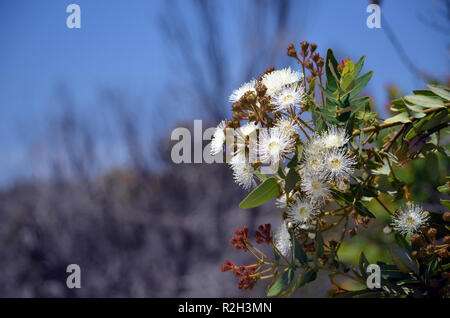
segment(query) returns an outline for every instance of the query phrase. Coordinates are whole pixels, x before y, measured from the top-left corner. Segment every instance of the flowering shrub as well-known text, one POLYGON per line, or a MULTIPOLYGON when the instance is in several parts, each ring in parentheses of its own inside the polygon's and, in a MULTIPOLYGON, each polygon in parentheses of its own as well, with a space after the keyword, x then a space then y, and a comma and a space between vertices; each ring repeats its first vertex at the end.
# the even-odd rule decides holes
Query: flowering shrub
MULTIPOLYGON (((365 56, 361 57, 356 63, 348 58, 338 63, 330 48, 325 59, 316 52, 317 45, 301 42, 299 54, 292 43, 287 49, 287 54, 298 62, 301 70, 268 68, 256 80, 252 80, 233 92, 230 97, 233 112, 232 119, 219 123, 211 143, 211 153, 215 155, 223 152, 232 170, 235 181, 245 189, 254 188, 240 204, 241 209, 257 207, 274 198, 276 207, 281 211, 281 223, 273 235, 270 224, 261 225, 254 234, 256 244, 272 246, 273 258, 253 244, 248 227, 237 229, 230 243, 237 249, 246 251, 255 258, 255 264, 235 266, 229 259, 222 266, 222 271, 232 271, 238 278, 238 288, 250 290, 261 280, 268 279, 267 296, 289 296, 297 289, 315 280, 319 271, 327 272, 333 288, 327 296, 379 297, 431 296, 449 297, 450 213, 426 212, 411 196, 407 185, 395 176, 395 167, 403 166, 416 159, 438 153, 447 159, 447 151, 440 141, 448 131, 450 93, 448 88, 436 85, 428 85, 428 90, 417 90, 412 94, 392 101, 393 117, 381 121, 373 110, 369 96, 358 97, 373 75, 371 71, 360 76, 365 56), (340 260, 339 252, 345 238, 356 236, 361 229, 367 227, 377 215, 367 207, 373 200, 389 214, 392 221, 383 230, 386 234, 395 236, 395 245, 389 247, 390 263, 376 262, 380 271, 380 285, 369 288, 367 282, 371 272, 366 256, 361 251, 358 269, 340 260), (337 279, 340 275, 364 286, 356 290, 346 289, 337 279), (401 208, 393 211, 385 203, 387 199, 401 208)), ((448 210, 450 201, 444 198, 449 195, 450 180, 447 175, 447 183, 437 188, 442 194, 441 204, 448 210)))

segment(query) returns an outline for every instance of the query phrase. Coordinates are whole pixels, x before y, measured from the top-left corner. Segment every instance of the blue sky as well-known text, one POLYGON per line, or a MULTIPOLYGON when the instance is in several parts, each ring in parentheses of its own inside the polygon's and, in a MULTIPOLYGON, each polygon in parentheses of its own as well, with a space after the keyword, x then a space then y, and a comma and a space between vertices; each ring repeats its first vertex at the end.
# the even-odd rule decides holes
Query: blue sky
MULTIPOLYGON (((65 84, 76 101, 77 111, 96 114, 95 94, 98 89, 106 87, 120 90, 139 100, 149 108, 158 107, 157 99, 164 91, 170 75, 166 44, 158 27, 158 15, 162 14, 161 1, 127 0, 91 0, 51 1, 0 0, 0 183, 20 175, 26 175, 29 167, 25 141, 40 136, 44 130, 47 120, 60 110, 54 103, 55 87, 61 83, 65 84), (82 29, 66 28, 66 6, 72 2, 80 5, 82 12, 82 29)), ((332 0, 310 0, 305 7, 308 11, 297 36, 291 29, 292 38, 287 44, 305 40, 317 43, 323 56, 328 46, 357 60, 363 54, 367 55, 365 70, 375 70, 374 75, 367 91, 374 95, 379 105, 386 103, 384 89, 389 82, 400 86, 406 93, 424 84, 415 79, 402 63, 382 29, 366 28, 366 11, 367 1, 359 0, 336 1, 332 0)), ((448 43, 449 38, 422 23, 418 17, 421 13, 433 19, 441 10, 438 5, 439 1, 424 1, 399 0, 384 2, 382 13, 417 67, 431 75, 442 78, 449 75, 448 43)), ((201 113, 183 114, 189 119, 201 118, 201 113)), ((239 10, 239 2, 230 2, 230 11, 239 10)), ((224 36, 224 41, 232 41, 232 31, 224 36)), ((214 0, 224 5, 224 1, 214 0)))

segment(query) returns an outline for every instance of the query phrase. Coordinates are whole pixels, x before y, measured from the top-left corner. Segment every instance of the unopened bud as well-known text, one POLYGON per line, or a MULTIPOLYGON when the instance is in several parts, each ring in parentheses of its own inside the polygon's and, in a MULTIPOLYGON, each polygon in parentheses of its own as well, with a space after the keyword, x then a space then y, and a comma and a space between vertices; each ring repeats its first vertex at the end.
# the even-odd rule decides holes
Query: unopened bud
POLYGON ((311 56, 312 60, 317 64, 317 63, 320 58, 319 53, 315 52, 317 53, 313 53, 311 56))
POLYGON ((236 102, 232 104, 232 108, 231 106, 233 112, 235 111, 239 111, 241 107, 240 103, 238 102, 236 102))
POLYGON ((416 234, 411 235, 410 240, 413 243, 417 244, 418 246, 422 246, 425 242, 425 241, 424 237, 420 234, 414 233, 416 234))
POLYGON ((256 92, 259 97, 263 97, 265 94, 267 90, 267 87, 260 82, 258 82, 255 87, 256 92))
POLYGON ((448 235, 443 238, 443 243, 446 244, 450 244, 450 235, 449 237, 448 235))
POLYGON ((325 59, 321 58, 317 61, 317 66, 320 68, 324 66, 324 60, 325 59))
POLYGON ((448 256, 448 252, 444 247, 442 250, 441 248, 438 252, 439 256, 442 258, 447 258, 448 256))
POLYGON ((304 62, 304 65, 307 69, 312 70, 314 69, 313 64, 311 61, 308 60, 304 62))
POLYGON ((433 239, 436 237, 437 232, 436 228, 430 228, 427 233, 428 236, 433 239))
POLYGON ((297 53, 295 48, 293 44, 290 44, 287 48, 287 54, 288 56, 296 58, 297 57, 297 53))
POLYGON ((248 92, 247 92, 243 95, 246 97, 246 101, 250 104, 254 104, 256 101, 256 94, 255 96, 254 92, 250 91, 248 92))
POLYGON ((434 246, 432 245, 428 245, 425 250, 426 254, 430 255, 434 253, 434 246))
POLYGON ((302 50, 302 51, 306 53, 309 47, 309 43, 305 41, 301 41, 303 42, 300 42, 300 46, 302 50))

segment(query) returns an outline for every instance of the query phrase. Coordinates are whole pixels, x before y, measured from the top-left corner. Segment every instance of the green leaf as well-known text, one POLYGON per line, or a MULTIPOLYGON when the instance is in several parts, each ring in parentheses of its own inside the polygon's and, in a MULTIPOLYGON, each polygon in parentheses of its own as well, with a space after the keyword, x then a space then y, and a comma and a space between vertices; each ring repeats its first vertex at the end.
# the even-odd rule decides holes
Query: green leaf
MULTIPOLYGON (((341 77, 346 77, 348 75, 353 75, 354 69, 355 71, 355 66, 352 60, 347 59, 345 63, 344 69, 342 71, 341 77)), ((342 81, 342 78, 341 79, 342 81)))
POLYGON ((413 272, 418 274, 418 270, 417 266, 412 259, 408 252, 404 249, 400 248, 396 246, 389 246, 388 251, 392 260, 398 268, 400 270, 405 273, 413 272))
POLYGON ((299 275, 296 281, 295 285, 295 289, 297 289, 313 281, 317 278, 317 271, 313 269, 307 270, 305 269, 301 275, 299 275))
POLYGON ((440 258, 439 257, 435 257, 428 265, 425 274, 425 284, 427 284, 428 285, 434 273, 437 268, 440 258))
POLYGON ((324 249, 323 244, 324 246, 323 238, 321 232, 317 232, 314 244, 315 250, 315 258, 316 260, 322 256, 324 252, 324 249))
POLYGON ((364 54, 358 61, 355 65, 353 75, 355 77, 357 77, 361 71, 364 64, 365 56, 364 54))
POLYGON ((278 295, 288 284, 289 275, 288 271, 285 271, 275 282, 269 289, 267 293, 267 296, 270 297, 278 295))
POLYGON ((314 125, 316 132, 318 132, 319 133, 327 130, 327 126, 318 107, 313 107, 312 110, 312 117, 314 125))
POLYGON ((354 203, 354 206, 358 213, 363 216, 369 216, 371 218, 375 218, 375 215, 370 212, 364 205, 362 202, 358 201, 354 203))
POLYGON ((369 264, 369 263, 366 257, 363 252, 361 252, 359 260, 359 268, 361 276, 365 279, 367 278, 367 274, 366 269, 369 264))
POLYGON ((384 291, 365 289, 363 290, 353 291, 336 294, 334 297, 337 298, 370 298, 381 297, 384 291))
POLYGON ((381 270, 381 273, 382 277, 388 280, 392 278, 397 279, 402 279, 409 278, 410 276, 402 272, 394 265, 386 264, 382 262, 377 262, 377 265, 379 265, 381 270))
POLYGON ((348 74, 341 78, 341 87, 344 91, 351 90, 353 87, 354 89, 355 81, 355 80, 353 76, 354 75, 348 74))
POLYGON ((408 102, 427 108, 437 108, 435 107, 445 108, 445 107, 441 99, 427 96, 419 95, 408 95, 404 97, 408 102))
POLYGON ((280 257, 280 256, 274 249, 274 257, 276 265, 279 265, 280 257))
POLYGON ((429 84, 426 86, 435 94, 439 96, 448 101, 450 101, 450 93, 447 88, 443 88, 445 87, 429 84))
POLYGON ((438 95, 437 95, 431 91, 429 90, 417 89, 419 90, 413 90, 413 93, 416 95, 421 95, 433 97, 438 97, 438 95))
POLYGON ((330 191, 333 197, 339 202, 343 204, 350 203, 350 204, 352 203, 352 199, 351 195, 339 191, 335 189, 330 189, 330 191))
POLYGON ((256 207, 261 205, 271 199, 279 195, 280 193, 280 187, 278 181, 278 179, 274 177, 270 177, 262 182, 259 186, 252 191, 239 205, 240 208, 245 209, 256 207))
POLYGON ((389 118, 384 121, 385 124, 395 123, 398 122, 407 123, 411 122, 411 121, 408 114, 404 112, 403 112, 389 118))
POLYGON ((447 182, 447 183, 438 187, 437 188, 438 191, 447 195, 450 195, 450 182, 447 182))
POLYGON ((397 232, 395 232, 394 236, 395 240, 399 247, 400 247, 408 251, 408 252, 411 251, 412 248, 411 243, 408 239, 407 241, 404 236, 397 232))
POLYGON ((326 68, 326 89, 332 92, 336 91, 338 87, 339 74, 337 72, 337 66, 338 64, 334 55, 333 51, 330 49, 328 49, 327 52, 325 64, 326 68))
POLYGON ((360 77, 355 80, 355 86, 349 93, 350 99, 352 99, 356 97, 366 86, 370 80, 373 74, 373 71, 369 71, 360 77))
POLYGON ((449 210, 450 210, 450 200, 445 200, 441 199, 440 202, 442 204, 449 210))
POLYGON ((448 109, 444 109, 439 111, 434 112, 425 118, 429 118, 429 120, 425 122, 422 128, 424 131, 430 129, 432 129, 446 122, 450 121, 450 119, 448 115, 448 109))
POLYGON ((294 275, 294 271, 296 271, 292 268, 289 268, 288 273, 288 277, 287 284, 289 284, 292 282, 294 275))
POLYGON ((366 104, 370 101, 370 97, 367 96, 359 98, 355 99, 354 98, 351 102, 352 106, 355 106, 355 109, 351 112, 354 113, 355 113, 359 111, 362 107, 366 106, 366 104))
POLYGON ((295 240, 295 256, 300 263, 302 265, 306 265, 308 264, 308 260, 307 255, 304 251, 301 245, 298 241, 299 240, 295 240))
POLYGON ((300 175, 296 172, 295 168, 290 168, 288 173, 286 177, 285 184, 285 189, 286 193, 289 193, 295 186, 300 180, 300 175))
POLYGON ((292 169, 296 167, 298 163, 298 152, 296 152, 292 159, 291 159, 287 165, 287 167, 291 169, 292 167, 292 169))

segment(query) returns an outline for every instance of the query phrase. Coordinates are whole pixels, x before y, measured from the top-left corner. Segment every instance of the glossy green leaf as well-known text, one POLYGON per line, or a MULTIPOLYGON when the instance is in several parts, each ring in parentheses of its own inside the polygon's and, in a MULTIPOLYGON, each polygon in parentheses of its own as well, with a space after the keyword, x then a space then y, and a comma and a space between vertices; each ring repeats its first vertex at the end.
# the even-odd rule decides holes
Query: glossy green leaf
POLYGON ((363 216, 369 216, 371 218, 375 218, 375 215, 370 212, 364 205, 362 202, 358 201, 354 203, 354 206, 358 213, 363 216))
POLYGON ((408 123, 412 121, 409 118, 409 116, 405 111, 394 116, 389 118, 384 121, 385 124, 389 124, 399 122, 404 123, 408 123))
POLYGON ((338 87, 339 74, 337 72, 337 66, 338 64, 334 55, 333 51, 330 49, 328 49, 327 52, 325 64, 326 76, 326 89, 332 92, 336 91, 338 87))
POLYGON ((259 186, 252 191, 239 205, 240 208, 245 209, 256 207, 261 205, 271 199, 279 195, 280 193, 280 188, 279 184, 278 179, 274 177, 270 177, 262 182, 259 186))
POLYGON ((361 71, 364 64, 365 56, 364 54, 357 62, 355 65, 354 71, 353 74, 354 77, 357 77, 361 71))
POLYGON ((366 257, 363 252, 361 252, 359 260, 359 268, 361 276, 365 279, 367 278, 367 274, 366 269, 369 264, 369 263, 366 257))
POLYGON ((450 195, 450 184, 449 184, 450 182, 449 182, 445 183, 445 184, 438 187, 437 188, 438 191, 447 195, 450 195))
POLYGON ((300 180, 300 175, 296 172, 295 168, 290 168, 288 173, 286 177, 285 184, 285 189, 286 193, 289 193, 295 186, 300 180))
POLYGON ((366 86, 370 80, 373 74, 373 71, 369 71, 360 77, 355 80, 354 88, 349 92, 350 99, 352 99, 356 97, 366 86))
POLYGON ((417 265, 416 265, 407 251, 403 249, 396 246, 390 246, 388 250, 391 258, 392 260, 398 268, 400 270, 405 273, 413 272, 418 274, 418 270, 417 265))
MULTIPOLYGON (((346 60, 345 65, 342 71, 341 77, 346 77, 348 75, 353 75, 353 73, 355 69, 355 64, 350 60, 346 60)), ((342 78, 341 79, 342 81, 342 78)))
POLYGON ((443 108, 445 107, 441 99, 427 96, 419 95, 408 95, 404 97, 406 101, 407 101, 413 104, 421 106, 427 108, 434 108, 438 107, 443 108))
POLYGON ((445 200, 441 199, 440 202, 441 204, 445 206, 449 211, 450 209, 450 200, 445 200))
POLYGON ((307 265, 308 263, 308 259, 307 255, 303 249, 299 241, 297 240, 295 240, 295 255, 296 259, 300 262, 301 265, 307 265))
POLYGON ((435 257, 428 265, 425 274, 425 284, 429 284, 430 280, 432 277, 434 273, 437 268, 440 258, 439 257, 435 257))
POLYGON ((450 101, 450 93, 448 89, 441 86, 434 85, 428 84, 427 87, 435 94, 439 96, 448 101, 450 101))
POLYGON ((266 295, 270 297, 278 295, 283 289, 287 287, 288 283, 289 275, 288 271, 285 271, 275 282, 269 289, 266 295))

